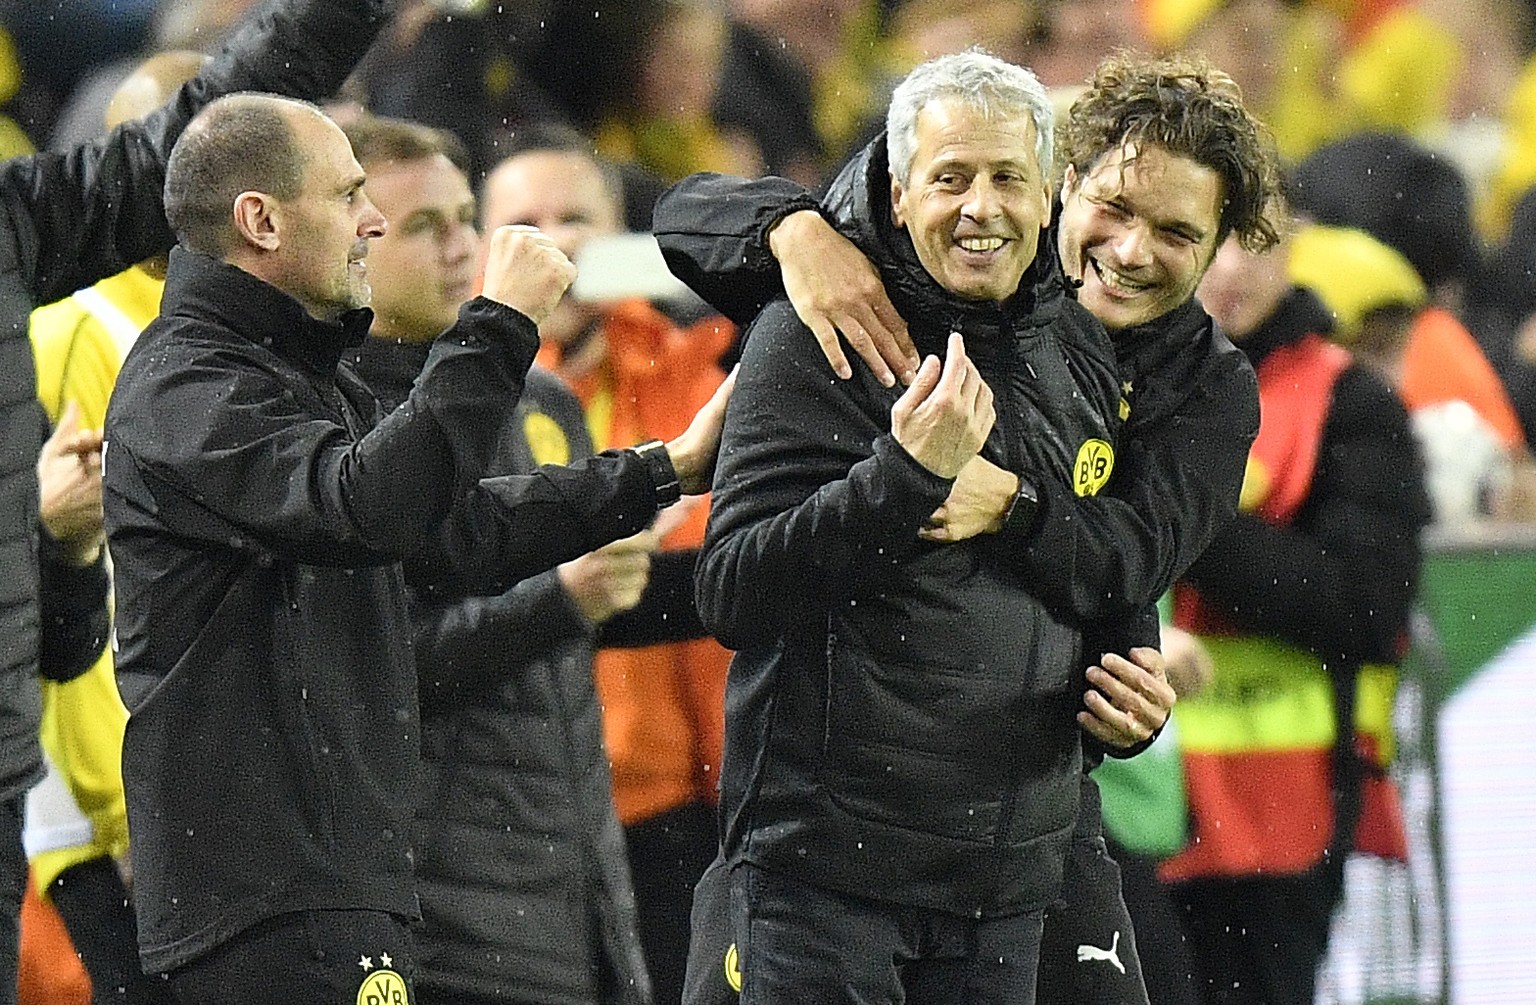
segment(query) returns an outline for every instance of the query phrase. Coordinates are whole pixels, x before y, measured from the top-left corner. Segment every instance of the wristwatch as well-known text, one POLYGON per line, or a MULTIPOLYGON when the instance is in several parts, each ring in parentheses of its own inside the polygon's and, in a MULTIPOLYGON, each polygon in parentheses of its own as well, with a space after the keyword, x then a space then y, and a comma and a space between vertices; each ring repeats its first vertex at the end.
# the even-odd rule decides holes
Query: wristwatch
POLYGON ((671 505, 681 498, 681 485, 677 474, 665 445, 661 440, 650 440, 631 448, 645 463, 655 489, 658 510, 671 505))
POLYGON ((1038 494, 1033 484, 1020 474, 1019 479, 1019 488, 1003 517, 1002 523, 1005 528, 1026 531, 1032 526, 1039 503, 1038 494))

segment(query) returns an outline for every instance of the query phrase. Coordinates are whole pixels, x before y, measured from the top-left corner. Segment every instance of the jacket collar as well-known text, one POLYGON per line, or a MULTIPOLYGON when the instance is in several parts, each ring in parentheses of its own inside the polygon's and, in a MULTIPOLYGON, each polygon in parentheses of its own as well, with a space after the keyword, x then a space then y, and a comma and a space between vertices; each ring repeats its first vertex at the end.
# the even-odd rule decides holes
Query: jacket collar
POLYGON ((1309 334, 1329 334, 1333 327, 1331 314, 1315 294, 1305 288, 1293 287, 1281 301, 1268 319, 1238 345, 1255 367, 1274 350, 1295 342, 1309 334))
POLYGON ((1214 324, 1198 301, 1192 298, 1181 305, 1151 321, 1109 332, 1116 357, 1123 369, 1138 373, 1148 373, 1165 369, 1172 359, 1186 353, 1211 330, 1214 324))
MULTIPOLYGON (((829 187, 824 204, 833 223, 870 258, 881 272, 895 308, 911 323, 914 340, 953 329, 984 336, 1046 325, 1060 313, 1066 283, 1058 264, 1052 231, 1042 229, 1035 261, 1025 273, 1014 296, 1001 304, 961 299, 939 285, 921 264, 906 229, 895 227, 890 215, 890 180, 885 135, 883 131, 844 167, 829 187)), ((920 349, 935 351, 935 347, 919 345, 920 349)))
POLYGON ((334 320, 313 319, 295 298, 235 266, 179 246, 171 251, 161 309, 162 316, 177 315, 205 320, 323 374, 332 374, 344 350, 360 342, 371 326, 373 315, 369 308, 357 308, 334 320))

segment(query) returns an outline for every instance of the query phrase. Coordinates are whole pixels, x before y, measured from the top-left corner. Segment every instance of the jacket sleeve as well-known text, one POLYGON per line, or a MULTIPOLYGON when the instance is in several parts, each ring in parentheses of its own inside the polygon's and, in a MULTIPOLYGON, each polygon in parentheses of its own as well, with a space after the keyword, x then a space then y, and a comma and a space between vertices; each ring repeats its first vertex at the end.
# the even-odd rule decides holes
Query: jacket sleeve
POLYGON ((500 595, 443 601, 435 598, 432 591, 417 592, 412 605, 413 641, 419 673, 421 702, 427 708, 452 700, 463 689, 499 683, 487 677, 486 668, 514 670, 526 661, 545 658, 569 640, 591 639, 592 628, 566 596, 553 570, 523 581, 500 595), (518 654, 518 660, 507 660, 510 651, 518 654))
POLYGON ((783 300, 768 307, 753 325, 727 415, 713 491, 713 504, 698 567, 696 595, 701 620, 723 645, 736 649, 769 642, 829 603, 869 590, 917 546, 917 530, 947 495, 952 482, 927 472, 888 434, 888 404, 871 380, 838 381, 829 376, 814 342, 783 300))
POLYGON ((314 101, 332 95, 359 61, 399 0, 270 0, 244 22, 219 55, 154 114, 119 127, 103 138, 64 153, 44 152, 8 161, 0 170, 0 212, 13 247, 0 249, 8 271, 15 268, 37 303, 49 303, 170 247, 172 240, 163 212, 164 167, 174 142, 196 111, 219 96, 239 91, 266 91, 314 101))
POLYGON ((1011 521, 1001 532, 1012 539, 1020 573, 1031 591, 1062 618, 1078 623, 1130 615, 1157 600, 1199 555, 1236 512, 1248 452, 1259 426, 1256 377, 1238 353, 1227 353, 1198 377, 1198 387, 1171 416, 1133 428, 1119 451, 1109 484, 1099 496, 1079 497, 1057 479, 1030 479, 1039 490, 1039 506, 1031 521, 1011 521))
POLYGON ((40 525, 40 607, 39 672, 48 679, 60 682, 69 681, 86 672, 101 655, 108 639, 109 617, 107 602, 109 585, 104 556, 83 567, 72 566, 64 558, 59 547, 40 525))
POLYGON ((648 527, 657 514, 657 487, 644 460, 631 449, 609 451, 562 466, 546 465, 532 473, 483 478, 475 490, 463 497, 422 547, 412 550, 407 560, 417 587, 429 587, 465 594, 491 595, 505 592, 518 582, 648 527))
POLYGON ((125 451, 133 458, 159 508, 158 518, 174 533, 314 564, 364 564, 394 560, 442 523, 454 498, 479 479, 506 414, 514 407, 537 346, 537 330, 529 318, 480 297, 461 308, 460 320, 435 342, 406 402, 361 436, 354 436, 339 417, 302 400, 289 375, 272 371, 258 358, 232 365, 229 341, 166 340, 170 348, 150 366, 125 369, 122 381, 153 381, 154 412, 135 411, 111 433, 106 462, 108 473, 125 451))
POLYGON ((1277 636, 1343 663, 1397 659, 1420 574, 1420 534, 1430 515, 1419 454, 1403 406, 1386 386, 1357 364, 1338 378, 1310 496, 1291 526, 1276 526, 1250 514, 1240 514, 1190 569, 1187 579, 1249 631, 1277 636))
POLYGON ((696 639, 709 636, 700 620, 694 597, 694 575, 698 554, 696 549, 664 551, 653 554, 649 579, 639 604, 610 618, 598 628, 598 645, 606 647, 633 647, 696 639))
POLYGON ((711 306, 740 326, 748 324, 767 303, 783 295, 781 275, 767 245, 767 231, 784 216, 801 209, 819 209, 816 199, 797 182, 771 176, 753 180, 712 173, 698 173, 682 179, 662 194, 653 210, 653 231, 671 271, 711 306))

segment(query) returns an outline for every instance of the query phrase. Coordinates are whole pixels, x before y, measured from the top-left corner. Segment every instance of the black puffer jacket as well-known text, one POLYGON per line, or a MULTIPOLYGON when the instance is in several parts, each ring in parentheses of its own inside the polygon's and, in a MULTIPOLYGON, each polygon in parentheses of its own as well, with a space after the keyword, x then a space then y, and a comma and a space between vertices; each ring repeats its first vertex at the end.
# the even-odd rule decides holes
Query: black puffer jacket
MULTIPOLYGON (((592 669, 593 631, 549 570, 494 596, 462 597, 429 587, 412 591, 413 638, 421 685, 423 744, 426 774, 415 822, 415 860, 424 924, 418 935, 421 993, 434 1000, 543 1002, 549 1005, 642 1005, 650 1000, 622 831, 616 815, 592 669)), ((540 461, 559 462, 592 454, 581 405, 557 378, 536 368, 528 373, 524 394, 500 437, 490 473, 531 472, 540 461)), ((405 400, 431 346, 369 338, 355 352, 356 370, 389 411, 405 400)))
MULTIPOLYGON (((996 535, 940 547, 918 543, 917 531, 951 486, 921 467, 889 435, 890 408, 898 396, 860 369, 851 381, 837 381, 786 301, 776 301, 752 325, 728 417, 697 593, 701 616, 723 642, 740 650, 728 683, 722 798, 727 854, 840 890, 962 914, 1003 913, 1045 905, 1061 888, 1062 854, 1077 812, 1079 748, 1074 712, 1082 697, 1080 637, 1025 591, 996 535)), ((996 396, 998 422, 983 455, 1013 471, 1026 467, 1068 482, 1085 443, 1115 439, 1120 387, 1103 327, 1067 296, 1047 243, 1015 296, 1002 306, 954 299, 923 271, 906 235, 890 226, 883 140, 878 140, 840 176, 831 198, 841 225, 878 264, 921 352, 942 354, 947 333, 958 330, 996 396)))
MULTIPOLYGON (((0 800, 16 795, 40 776, 38 669, 39 629, 38 503, 35 464, 47 424, 36 396, 28 317, 35 307, 61 298, 170 247, 172 239, 164 218, 162 191, 165 162, 173 142, 197 110, 219 95, 244 90, 268 91, 317 100, 333 93, 357 62, 396 3, 392 0, 271 0, 239 30, 222 53, 160 111, 120 127, 102 139, 62 154, 49 152, 7 160, 0 168, 0 731, 0 800)), ((105 579, 97 578, 91 588, 102 592, 105 579)))

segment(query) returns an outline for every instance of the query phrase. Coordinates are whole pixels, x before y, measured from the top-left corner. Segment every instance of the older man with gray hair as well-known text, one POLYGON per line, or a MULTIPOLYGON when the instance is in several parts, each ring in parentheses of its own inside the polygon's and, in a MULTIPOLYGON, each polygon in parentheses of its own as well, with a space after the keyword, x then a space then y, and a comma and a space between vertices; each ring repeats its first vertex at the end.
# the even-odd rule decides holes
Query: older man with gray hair
MULTIPOLYGON (((753 324, 726 424, 711 521, 699 564, 698 604, 706 625, 738 652, 728 684, 721 813, 738 930, 743 1002, 1033 1002, 1043 908, 1059 893, 1066 849, 1077 813, 1079 746, 1073 713, 1082 699, 1082 637, 1026 592, 991 535, 947 543, 920 538, 965 463, 979 454, 1002 466, 1027 463, 1087 495, 1101 487, 1111 471, 1120 388, 1105 330, 1068 296, 1048 240, 1052 114, 1044 89, 1029 71, 974 51, 921 64, 897 88, 887 115, 887 147, 874 143, 842 173, 833 189, 925 359, 907 390, 887 388, 869 372, 831 381, 816 343, 784 299, 768 305, 753 324), (889 173, 866 170, 884 154, 889 173)), ((1007 519, 1027 516, 1031 501, 1023 489, 1007 519)))

